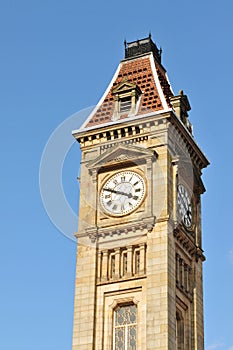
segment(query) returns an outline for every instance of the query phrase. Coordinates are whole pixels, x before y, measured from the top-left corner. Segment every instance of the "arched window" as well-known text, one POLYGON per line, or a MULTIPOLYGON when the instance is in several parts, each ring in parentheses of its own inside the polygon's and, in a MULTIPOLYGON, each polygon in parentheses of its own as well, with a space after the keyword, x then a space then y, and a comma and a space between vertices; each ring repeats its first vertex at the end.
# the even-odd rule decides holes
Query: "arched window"
POLYGON ((126 304, 124 305, 119 305, 115 308, 114 313, 113 341, 113 350, 137 350, 137 306, 134 304, 126 304))

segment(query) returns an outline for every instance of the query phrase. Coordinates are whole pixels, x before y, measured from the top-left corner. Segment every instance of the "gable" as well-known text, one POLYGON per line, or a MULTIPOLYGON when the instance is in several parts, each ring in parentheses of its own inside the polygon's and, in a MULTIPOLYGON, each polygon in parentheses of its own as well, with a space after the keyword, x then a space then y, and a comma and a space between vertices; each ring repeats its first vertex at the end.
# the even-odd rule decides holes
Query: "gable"
POLYGON ((113 165, 118 165, 122 163, 133 162, 137 163, 145 161, 148 159, 157 158, 157 153, 154 151, 143 148, 138 146, 118 145, 105 152, 105 154, 102 154, 96 159, 87 163, 87 167, 91 170, 92 169, 97 169, 108 166, 113 165))
POLYGON ((137 86, 135 83, 131 83, 125 78, 123 82, 119 83, 117 87, 112 90, 113 95, 114 94, 117 94, 123 92, 134 90, 138 87, 137 86))

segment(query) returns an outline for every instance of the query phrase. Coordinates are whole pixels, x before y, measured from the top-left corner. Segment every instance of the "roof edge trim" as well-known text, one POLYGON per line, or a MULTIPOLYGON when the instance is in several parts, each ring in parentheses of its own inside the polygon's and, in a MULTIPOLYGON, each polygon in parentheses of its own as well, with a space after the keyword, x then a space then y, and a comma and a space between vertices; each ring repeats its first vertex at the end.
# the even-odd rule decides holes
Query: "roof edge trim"
POLYGON ((96 113, 98 109, 103 103, 108 94, 112 87, 119 73, 120 69, 122 65, 121 61, 117 68, 107 88, 95 107, 89 116, 81 126, 79 130, 88 129, 90 128, 85 128, 85 124, 86 126, 88 123, 96 113))
POLYGON ((135 116, 129 117, 125 119, 120 119, 116 121, 112 121, 107 123, 96 125, 89 127, 85 128, 79 127, 81 128, 72 131, 72 135, 74 136, 74 135, 88 131, 99 129, 104 127, 118 125, 116 124, 128 123, 128 122, 142 119, 155 115, 164 114, 162 113, 173 112, 174 114, 174 110, 171 108, 169 108, 165 110, 153 111, 146 114, 142 114, 135 116))
POLYGON ((154 61, 154 57, 152 53, 151 53, 150 57, 150 61, 151 67, 154 77, 156 86, 158 90, 159 95, 164 109, 165 110, 169 109, 160 83, 156 69, 154 61))
POLYGON ((165 75, 167 80, 170 87, 170 89, 174 96, 175 94, 172 87, 172 86, 169 79, 167 72, 165 72, 165 75))

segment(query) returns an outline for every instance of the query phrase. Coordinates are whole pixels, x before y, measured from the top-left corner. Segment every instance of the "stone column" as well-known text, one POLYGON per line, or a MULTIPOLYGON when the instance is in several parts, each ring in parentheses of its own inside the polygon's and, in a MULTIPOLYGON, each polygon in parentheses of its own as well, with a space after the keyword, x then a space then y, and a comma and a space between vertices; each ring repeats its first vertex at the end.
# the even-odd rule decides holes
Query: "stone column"
POLYGON ((102 252, 100 251, 98 251, 98 264, 97 277, 97 281, 99 282, 101 281, 101 277, 102 261, 102 252))
POLYGON ((132 246, 130 246, 129 248, 128 246, 127 253, 127 276, 132 276, 132 255, 133 251, 132 250, 132 246))
POLYGON ((117 280, 120 276, 120 248, 116 248, 118 249, 115 249, 115 277, 117 280))
POLYGON ((104 250, 103 252, 102 261, 102 272, 101 277, 102 275, 101 279, 102 281, 106 281, 108 277, 108 250, 104 250))
POLYGON ((146 271, 145 270, 145 257, 146 259, 145 252, 146 246, 144 242, 143 244, 141 244, 139 249, 140 253, 140 268, 139 273, 140 275, 144 275, 146 271))

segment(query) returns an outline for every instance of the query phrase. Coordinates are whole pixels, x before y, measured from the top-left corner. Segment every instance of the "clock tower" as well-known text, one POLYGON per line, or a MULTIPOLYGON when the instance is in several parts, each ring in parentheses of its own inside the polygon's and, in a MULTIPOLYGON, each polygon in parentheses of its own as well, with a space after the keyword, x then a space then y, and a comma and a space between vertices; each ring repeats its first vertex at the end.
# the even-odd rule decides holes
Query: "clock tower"
POLYGON ((79 143, 82 153, 80 183, 79 225, 76 235, 78 242, 74 311, 73 350, 204 350, 202 264, 205 259, 202 248, 201 213, 201 195, 205 189, 201 179, 202 169, 208 165, 208 161, 195 141, 188 115, 190 105, 187 97, 181 90, 178 95, 174 95, 164 68, 161 62, 161 52, 150 37, 125 44, 125 57, 120 63, 108 87, 100 101, 80 129, 73 131, 73 135, 79 143))

